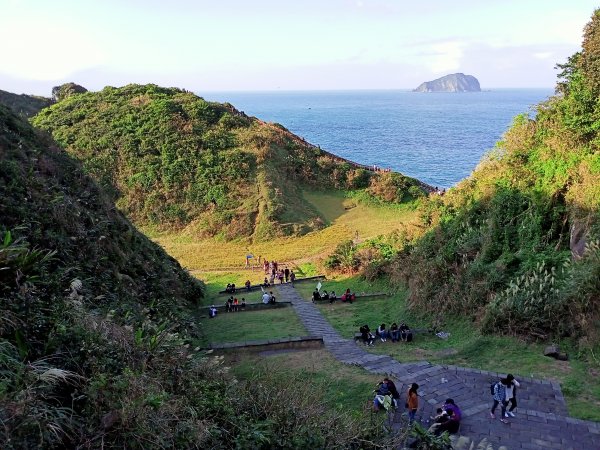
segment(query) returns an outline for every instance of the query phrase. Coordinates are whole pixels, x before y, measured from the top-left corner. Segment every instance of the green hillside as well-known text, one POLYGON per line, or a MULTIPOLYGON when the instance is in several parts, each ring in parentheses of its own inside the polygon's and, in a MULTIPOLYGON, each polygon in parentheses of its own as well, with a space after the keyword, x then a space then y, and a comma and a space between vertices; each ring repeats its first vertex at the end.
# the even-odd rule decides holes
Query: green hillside
POLYGON ((434 313, 442 319, 445 314, 454 313, 472 317, 485 331, 545 337, 574 336, 583 344, 600 341, 600 74, 597 67, 600 56, 600 13, 596 12, 586 28, 582 51, 573 56, 562 68, 556 95, 537 107, 535 116, 520 115, 494 151, 483 160, 472 175, 443 197, 433 197, 421 212, 423 222, 432 228, 425 236, 405 249, 388 269, 395 276, 407 281, 411 289, 410 303, 414 309, 434 313))
MULTIPOLYGON (((231 105, 208 102, 187 91, 150 85, 129 85, 122 88, 107 87, 101 91, 71 95, 39 113, 33 120, 34 125, 51 132, 56 141, 72 155, 83 162, 84 169, 109 191, 120 209, 138 225, 156 226, 160 229, 180 229, 187 227, 200 236, 220 235, 228 239, 252 236, 255 241, 276 236, 301 234, 323 227, 323 220, 302 195, 300 187, 352 189, 372 188, 373 195, 382 195, 389 199, 406 200, 410 195, 408 191, 417 181, 398 174, 374 175, 325 153, 294 135, 279 125, 267 123, 240 113, 231 105)), ((420 195, 422 191, 414 186, 412 196, 420 195)))
POLYGON ((385 439, 382 424, 336 407, 337 400, 323 402, 322 385, 300 373, 293 378, 274 369, 243 380, 236 380, 222 364, 222 357, 214 357, 196 347, 204 331, 194 307, 202 294, 202 286, 181 269, 179 264, 141 234, 117 211, 110 200, 66 153, 4 107, 0 105, 0 424, 0 445, 3 450, 30 449, 86 449, 243 448, 380 448, 385 439), (290 383, 294 383, 296 395, 289 395, 290 383))
POLYGON ((20 95, 1 90, 0 91, 0 104, 4 105, 11 109, 17 115, 28 118, 34 116, 41 110, 51 105, 52 101, 50 98, 21 94, 20 95))

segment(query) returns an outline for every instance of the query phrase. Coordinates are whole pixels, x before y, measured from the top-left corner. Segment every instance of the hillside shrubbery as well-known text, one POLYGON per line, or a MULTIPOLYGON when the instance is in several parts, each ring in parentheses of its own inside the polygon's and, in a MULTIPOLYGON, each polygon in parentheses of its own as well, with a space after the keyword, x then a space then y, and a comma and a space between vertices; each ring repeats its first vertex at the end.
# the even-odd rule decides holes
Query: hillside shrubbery
POLYGON ((57 142, 83 163, 84 169, 109 191, 121 210, 137 224, 157 226, 164 229, 191 226, 191 230, 201 235, 219 234, 228 239, 251 236, 259 240, 282 234, 300 234, 324 226, 316 211, 303 198, 301 191, 303 185, 321 188, 348 189, 364 189, 370 185, 374 195, 398 201, 406 200, 405 192, 415 181, 394 173, 383 178, 392 180, 391 184, 377 181, 380 177, 335 159, 276 124, 267 124, 238 112, 232 105, 208 102, 187 91, 150 85, 131 85, 121 88, 108 87, 97 93, 74 91, 65 85, 58 103, 40 112, 32 122, 37 126, 51 132, 57 142))

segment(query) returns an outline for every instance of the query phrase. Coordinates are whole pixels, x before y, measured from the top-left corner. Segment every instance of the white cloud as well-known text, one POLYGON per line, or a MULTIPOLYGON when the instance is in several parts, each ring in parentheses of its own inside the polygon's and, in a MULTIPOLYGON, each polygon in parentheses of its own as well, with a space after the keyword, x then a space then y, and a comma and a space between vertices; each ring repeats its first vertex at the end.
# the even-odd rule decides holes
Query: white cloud
POLYGON ((429 59, 426 63, 429 68, 435 73, 442 73, 456 70, 460 67, 463 54, 464 43, 457 41, 449 41, 447 42, 442 42, 431 45, 429 59))
POLYGON ((553 56, 553 52, 545 51, 547 52, 537 52, 533 54, 533 57, 538 59, 542 59, 542 60, 551 58, 553 56))

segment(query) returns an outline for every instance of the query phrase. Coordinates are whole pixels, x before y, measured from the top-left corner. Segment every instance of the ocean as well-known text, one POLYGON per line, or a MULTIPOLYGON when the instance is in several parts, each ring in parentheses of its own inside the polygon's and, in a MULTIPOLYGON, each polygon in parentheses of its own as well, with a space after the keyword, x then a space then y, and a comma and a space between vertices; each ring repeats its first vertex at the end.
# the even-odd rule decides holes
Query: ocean
POLYGON ((449 188, 470 174, 485 153, 492 149, 519 113, 535 114, 531 107, 553 95, 552 89, 498 89, 475 93, 417 93, 399 90, 258 92, 211 92, 198 94, 207 100, 232 103, 238 110, 266 121, 279 123, 309 142, 335 154, 362 164, 389 168, 441 188, 449 188))

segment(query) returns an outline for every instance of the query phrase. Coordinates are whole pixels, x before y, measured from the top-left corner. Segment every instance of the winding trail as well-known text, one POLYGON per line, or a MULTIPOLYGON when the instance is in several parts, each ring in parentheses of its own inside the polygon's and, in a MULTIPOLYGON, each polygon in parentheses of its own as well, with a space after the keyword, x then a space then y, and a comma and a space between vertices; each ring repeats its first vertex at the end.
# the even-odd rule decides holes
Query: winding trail
MULTIPOLYGON (((386 375, 395 380, 402 397, 400 404, 404 404, 407 389, 412 382, 419 383, 420 405, 417 419, 425 421, 446 398, 452 397, 463 412, 460 435, 475 442, 475 446, 485 438, 496 450, 500 445, 509 450, 521 449, 532 450, 600 450, 600 423, 571 418, 568 413, 559 383, 517 376, 521 386, 517 395, 519 406, 516 410, 517 415, 508 425, 499 422, 500 408, 498 407, 495 421, 489 417, 491 402, 489 387, 491 382, 505 375, 492 372, 447 365, 434 365, 426 361, 401 363, 389 356, 373 354, 366 351, 363 345, 342 337, 321 314, 314 304, 303 299, 291 284, 277 285, 282 300, 291 301, 296 312, 309 333, 322 336, 326 347, 336 359, 344 363, 360 366, 372 373, 386 375)), ((395 425, 400 427, 400 415, 396 414, 395 425)))

